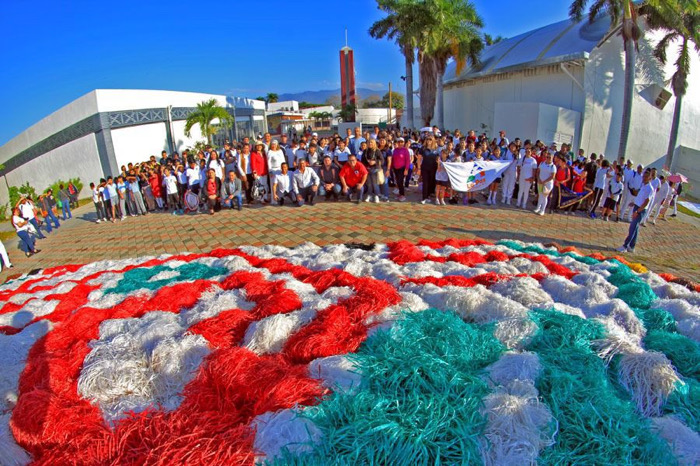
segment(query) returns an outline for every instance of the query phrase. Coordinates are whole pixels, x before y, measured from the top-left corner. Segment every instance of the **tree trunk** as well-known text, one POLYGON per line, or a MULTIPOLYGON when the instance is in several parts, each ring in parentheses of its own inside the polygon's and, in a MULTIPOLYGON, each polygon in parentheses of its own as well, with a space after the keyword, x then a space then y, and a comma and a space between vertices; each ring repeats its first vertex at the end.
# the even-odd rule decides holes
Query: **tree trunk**
POLYGON ((406 78, 406 97, 405 101, 406 111, 406 125, 409 129, 414 127, 413 96, 413 56, 414 52, 412 48, 410 57, 407 53, 405 56, 406 78))
POLYGON ((436 119, 437 120, 436 125, 442 130, 444 130, 444 117, 443 82, 442 76, 438 73, 437 80, 437 96, 436 119))
POLYGON ((434 58, 424 54, 419 62, 420 86, 420 101, 421 115, 424 126, 430 126, 434 114, 436 98, 437 78, 437 72, 434 58))
POLYGON ((684 95, 682 92, 681 94, 677 95, 674 107, 674 112, 670 138, 665 161, 666 168, 670 171, 672 170, 672 163, 673 157, 677 143, 680 123, 682 102, 684 95))
MULTIPOLYGON (((622 122, 621 126, 620 141, 617 158, 626 160, 626 152, 631 122, 631 117, 633 100, 635 89, 635 69, 636 55, 634 41, 629 37, 625 42, 625 78, 623 104, 622 122)), ((630 19, 625 19, 624 22, 633 21, 630 19)))

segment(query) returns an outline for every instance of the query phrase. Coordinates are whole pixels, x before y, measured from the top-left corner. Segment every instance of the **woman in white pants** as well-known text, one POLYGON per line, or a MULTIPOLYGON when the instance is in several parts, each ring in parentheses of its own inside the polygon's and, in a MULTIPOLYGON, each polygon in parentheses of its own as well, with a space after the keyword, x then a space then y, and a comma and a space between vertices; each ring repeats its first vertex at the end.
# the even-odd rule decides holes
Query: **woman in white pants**
POLYGON ((3 265, 2 263, 3 268, 12 268, 13 266, 10 261, 5 246, 4 248, 4 244, 0 241, 0 257, 2 257, 2 259, 3 265))
POLYGON ((538 206, 534 212, 540 215, 544 215, 547 204, 548 197, 554 186, 554 178, 556 174, 556 168, 552 161, 553 157, 551 153, 548 153, 544 162, 542 162, 538 168, 538 173, 537 177, 538 181, 538 190, 539 194, 538 201, 538 206))
POLYGON ((525 156, 518 163, 517 170, 518 184, 519 188, 518 191, 517 206, 526 209, 530 190, 532 182, 535 180, 535 172, 537 168, 537 163, 532 154, 532 150, 528 147, 525 151, 525 156))

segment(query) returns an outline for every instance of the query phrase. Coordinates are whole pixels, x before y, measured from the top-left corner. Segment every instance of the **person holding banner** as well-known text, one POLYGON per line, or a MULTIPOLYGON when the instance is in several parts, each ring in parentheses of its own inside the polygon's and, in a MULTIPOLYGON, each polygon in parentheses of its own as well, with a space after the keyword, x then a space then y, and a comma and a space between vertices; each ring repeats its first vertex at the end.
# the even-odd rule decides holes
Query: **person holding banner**
POLYGON ((519 152, 515 143, 511 143, 508 150, 501 160, 513 162, 506 171, 503 177, 502 192, 503 195, 502 202, 509 206, 513 195, 517 173, 517 165, 519 158, 519 152))
MULTIPOLYGON (((489 196, 487 202, 488 205, 495 204, 497 203, 497 196, 498 188, 500 184, 502 177, 497 177, 491 184, 489 187, 489 196)), ((487 160, 490 161, 498 161, 502 160, 500 148, 497 146, 493 148, 493 152, 488 155, 487 160)))
POLYGON ((539 192, 537 209, 533 212, 542 216, 545 215, 545 210, 547 206, 547 200, 554 186, 554 178, 557 171, 556 167, 552 161, 553 157, 551 153, 547 153, 544 161, 538 168, 538 192, 539 192))
POLYGON ((446 192, 450 187, 449 178, 447 172, 443 165, 443 163, 448 161, 449 149, 443 149, 438 160, 435 178, 436 178, 436 196, 435 205, 446 205, 444 198, 446 192))

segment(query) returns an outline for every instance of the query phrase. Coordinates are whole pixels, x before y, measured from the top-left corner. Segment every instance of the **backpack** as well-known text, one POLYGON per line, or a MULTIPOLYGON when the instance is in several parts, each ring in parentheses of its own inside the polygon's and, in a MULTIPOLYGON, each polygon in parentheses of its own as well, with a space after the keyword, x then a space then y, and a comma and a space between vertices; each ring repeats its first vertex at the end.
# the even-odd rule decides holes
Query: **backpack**
POLYGON ((266 193, 266 187, 263 182, 261 178, 258 178, 255 182, 253 187, 251 191, 251 195, 254 200, 262 200, 266 193))

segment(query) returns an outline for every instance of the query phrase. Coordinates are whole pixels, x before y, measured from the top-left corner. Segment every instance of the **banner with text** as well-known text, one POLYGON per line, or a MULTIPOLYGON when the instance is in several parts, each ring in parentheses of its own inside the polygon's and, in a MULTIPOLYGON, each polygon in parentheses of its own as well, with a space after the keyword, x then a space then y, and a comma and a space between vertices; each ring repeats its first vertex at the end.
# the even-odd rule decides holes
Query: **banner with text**
POLYGON ((452 189, 459 192, 467 192, 478 191, 487 188, 492 182, 503 174, 513 161, 487 161, 473 162, 464 163, 456 162, 447 162, 443 163, 449 177, 452 189))

